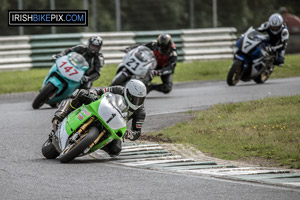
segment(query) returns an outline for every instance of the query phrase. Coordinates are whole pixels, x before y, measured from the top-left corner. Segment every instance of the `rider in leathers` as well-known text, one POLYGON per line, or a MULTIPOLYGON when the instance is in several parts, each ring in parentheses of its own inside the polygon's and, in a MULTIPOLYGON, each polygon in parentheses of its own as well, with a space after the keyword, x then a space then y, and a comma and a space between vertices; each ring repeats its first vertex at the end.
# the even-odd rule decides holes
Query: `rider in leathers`
POLYGON ((55 59, 61 56, 63 56, 71 52, 76 52, 84 56, 89 65, 89 69, 85 72, 85 76, 82 79, 82 83, 80 87, 82 89, 89 89, 92 87, 93 81, 97 80, 100 76, 101 70, 104 64, 104 58, 101 52, 100 52, 103 42, 102 38, 99 36, 93 36, 88 39, 87 45, 82 44, 69 48, 66 49, 53 57, 55 59))
MULTIPOLYGON (((54 134, 56 131, 60 122, 72 111, 78 108, 83 104, 87 105, 94 101, 98 100, 104 93, 108 92, 123 95, 128 104, 127 117, 127 121, 132 119, 132 123, 131 130, 126 130, 125 137, 126 139, 135 140, 139 138, 141 134, 141 130, 146 116, 145 110, 143 102, 147 94, 145 85, 141 81, 135 80, 131 80, 125 87, 119 86, 113 86, 101 89, 99 88, 94 88, 90 90, 81 89, 70 98, 72 99, 65 100, 61 103, 59 107, 55 113, 52 120, 53 126, 53 130, 50 134, 54 134), (134 90, 144 95, 137 100, 140 104, 139 106, 133 105, 127 101, 128 97, 133 95, 130 94, 130 90, 134 90), (127 92, 125 97, 125 91, 127 92)), ((105 146, 102 150, 106 151, 111 157, 116 156, 121 152, 122 146, 122 142, 119 140, 113 140, 112 142, 105 146)), ((128 100, 133 102, 134 100, 128 100)))
POLYGON ((284 63, 284 59, 285 51, 289 37, 289 32, 286 25, 285 24, 281 15, 277 13, 275 13, 270 16, 268 21, 262 24, 261 25, 257 30, 261 32, 267 32, 270 38, 269 41, 270 45, 272 46, 271 49, 272 52, 275 53, 276 58, 273 64, 275 65, 282 66, 284 63))
MULTIPOLYGON (((157 62, 157 66, 155 70, 150 71, 151 78, 155 77, 156 76, 160 76, 162 81, 162 84, 154 84, 152 83, 147 87, 148 93, 153 90, 154 90, 165 93, 165 94, 169 93, 172 89, 173 83, 173 73, 174 73, 177 61, 177 54, 175 44, 172 40, 170 35, 168 34, 162 34, 160 35, 159 35, 156 42, 152 42, 145 44, 144 45, 152 50, 155 56, 157 62)), ((134 45, 134 46, 126 48, 125 52, 129 52, 132 49, 137 47, 139 45, 134 45)))

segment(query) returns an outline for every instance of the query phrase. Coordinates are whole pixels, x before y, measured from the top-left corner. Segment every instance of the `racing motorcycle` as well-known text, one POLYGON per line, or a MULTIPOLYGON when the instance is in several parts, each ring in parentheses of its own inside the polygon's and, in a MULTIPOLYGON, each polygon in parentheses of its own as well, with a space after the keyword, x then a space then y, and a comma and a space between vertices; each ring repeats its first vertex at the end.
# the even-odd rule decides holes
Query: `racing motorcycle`
POLYGON ((264 83, 270 76, 274 69, 273 62, 275 58, 272 48, 268 44, 269 37, 257 31, 251 26, 245 33, 240 36, 236 43, 236 49, 234 55, 233 63, 228 73, 227 78, 227 84, 230 86, 234 86, 240 81, 238 80, 247 81, 253 80, 257 83, 264 83))
POLYGON ((42 146, 42 154, 48 159, 53 159, 58 158, 63 163, 67 163, 79 156, 84 156, 102 148, 114 140, 121 140, 125 134, 126 128, 126 124, 127 108, 124 97, 120 95, 111 93, 106 93, 102 95, 100 99, 87 105, 83 105, 69 114, 59 125, 57 131, 54 133, 49 135, 49 137, 42 146))
POLYGON ((45 103, 49 104, 51 107, 55 107, 57 103, 59 103, 63 100, 71 96, 75 90, 79 88, 81 84, 81 82, 86 70, 90 67, 87 62, 83 56, 75 52, 72 52, 64 56, 57 58, 43 82, 42 88, 39 93, 35 98, 31 106, 35 109, 39 108, 45 103))
POLYGON ((126 53, 126 54, 123 58, 117 69, 116 75, 112 81, 110 86, 119 85, 123 86, 131 79, 136 79, 142 81, 146 86, 147 87, 149 86, 153 78, 150 74, 150 71, 155 69, 157 64, 157 62, 155 58, 155 56, 152 50, 145 46, 140 46, 138 47, 133 49, 126 53))

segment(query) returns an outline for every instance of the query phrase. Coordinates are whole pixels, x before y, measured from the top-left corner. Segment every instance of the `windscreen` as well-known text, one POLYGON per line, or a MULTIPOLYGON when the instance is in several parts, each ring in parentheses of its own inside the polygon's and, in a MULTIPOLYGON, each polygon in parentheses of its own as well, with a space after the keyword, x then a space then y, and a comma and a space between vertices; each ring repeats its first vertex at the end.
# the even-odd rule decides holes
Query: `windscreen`
POLYGON ((128 107, 123 96, 121 95, 110 93, 106 93, 106 97, 110 104, 113 105, 114 108, 117 109, 120 114, 125 118, 127 114, 128 108, 128 107))
POLYGON ((76 68, 81 69, 84 67, 88 67, 89 66, 87 62, 83 56, 75 52, 71 52, 69 55, 69 62, 76 67, 76 68))
POLYGON ((147 47, 143 46, 139 46, 137 52, 135 53, 135 57, 141 61, 143 62, 147 62, 154 58, 154 55, 152 51, 147 47))
POLYGON ((248 38, 254 41, 261 41, 267 39, 267 36, 257 31, 252 31, 252 32, 248 34, 248 38))

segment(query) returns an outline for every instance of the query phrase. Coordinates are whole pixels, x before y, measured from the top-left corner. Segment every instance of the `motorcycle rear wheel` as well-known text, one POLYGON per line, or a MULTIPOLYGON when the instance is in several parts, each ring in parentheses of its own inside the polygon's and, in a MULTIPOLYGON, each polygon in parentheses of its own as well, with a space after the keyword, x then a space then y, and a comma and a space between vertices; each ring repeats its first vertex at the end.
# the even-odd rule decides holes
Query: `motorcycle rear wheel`
POLYGON ((49 82, 48 84, 43 87, 38 95, 34 100, 32 104, 33 109, 39 109, 48 99, 50 97, 56 93, 57 89, 53 84, 49 82))
POLYGON ((228 73, 227 78, 227 84, 230 86, 234 86, 238 83, 241 78, 242 74, 242 61, 238 60, 234 60, 234 61, 228 73))
POLYGON ((67 163, 71 161, 81 154, 87 148, 95 141, 98 136, 100 132, 97 127, 94 126, 90 128, 87 134, 83 134, 76 142, 75 144, 69 147, 69 149, 65 149, 61 154, 58 159, 63 163, 67 163))
POLYGON ((47 139, 43 145, 42 148, 42 153, 45 158, 50 159, 54 159, 59 156, 59 152, 58 152, 53 144, 50 139, 47 139))
POLYGON ((260 75, 253 79, 257 84, 261 84, 265 83, 268 79, 269 77, 269 73, 265 71, 260 74, 260 75))

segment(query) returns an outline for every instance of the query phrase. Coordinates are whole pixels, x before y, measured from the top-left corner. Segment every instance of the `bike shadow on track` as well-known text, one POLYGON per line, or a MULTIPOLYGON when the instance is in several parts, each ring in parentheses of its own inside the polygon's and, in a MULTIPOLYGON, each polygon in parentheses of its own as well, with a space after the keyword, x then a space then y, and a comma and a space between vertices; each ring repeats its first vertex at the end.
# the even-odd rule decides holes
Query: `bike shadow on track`
POLYGON ((174 98, 174 96, 147 96, 146 99, 169 99, 174 98))
POLYGON ((33 162, 37 163, 41 163, 41 162, 48 165, 48 164, 52 165, 53 164, 82 164, 105 163, 109 163, 110 161, 114 161, 118 159, 110 158, 95 158, 88 156, 84 156, 86 157, 78 158, 77 158, 68 163, 62 163, 57 159, 52 159, 40 158, 32 159, 33 162))
POLYGON ((273 81, 271 82, 267 82, 262 84, 258 84, 254 82, 244 82, 241 84, 238 83, 237 85, 233 86, 227 86, 231 88, 238 87, 250 87, 257 86, 257 87, 265 85, 271 85, 280 84, 280 82, 273 81))

